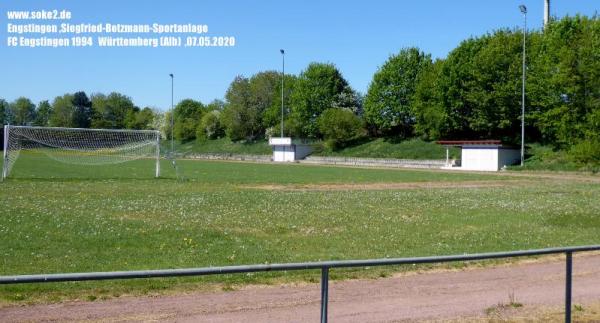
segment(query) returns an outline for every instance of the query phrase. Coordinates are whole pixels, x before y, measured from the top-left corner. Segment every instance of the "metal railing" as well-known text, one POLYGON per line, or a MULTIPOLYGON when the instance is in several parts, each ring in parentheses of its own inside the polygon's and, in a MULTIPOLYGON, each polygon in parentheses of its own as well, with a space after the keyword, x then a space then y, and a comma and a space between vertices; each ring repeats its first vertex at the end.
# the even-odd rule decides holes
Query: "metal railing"
POLYGON ((368 267, 394 265, 440 263, 462 261, 471 261, 555 254, 566 254, 565 295, 565 322, 571 322, 572 272, 572 254, 576 252, 593 251, 600 250, 600 245, 585 246, 539 249, 520 251, 485 253, 457 255, 404 258, 369 259, 365 260, 347 260, 278 264, 243 265, 237 266, 211 267, 180 269, 102 272, 50 274, 0 276, 0 284, 14 284, 102 280, 145 278, 195 276, 259 272, 321 269, 321 322, 327 322, 328 314, 329 270, 335 268, 368 267))
POLYGON ((323 164, 338 165, 361 166, 375 166, 395 168, 400 168, 404 167, 413 168, 440 168, 447 165, 447 160, 430 160, 408 159, 380 158, 349 157, 324 156, 309 156, 299 162, 309 164, 323 164))

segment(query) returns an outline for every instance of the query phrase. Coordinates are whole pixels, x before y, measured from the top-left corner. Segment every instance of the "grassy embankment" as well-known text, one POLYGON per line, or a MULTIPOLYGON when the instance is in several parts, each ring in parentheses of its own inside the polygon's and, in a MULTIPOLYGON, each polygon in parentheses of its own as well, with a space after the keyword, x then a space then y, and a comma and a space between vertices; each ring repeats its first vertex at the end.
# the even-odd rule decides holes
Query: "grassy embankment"
MULTIPOLYGON (((313 156, 321 156, 359 157, 378 158, 421 159, 445 159, 445 148, 432 142, 427 142, 417 139, 402 141, 396 141, 380 138, 367 141, 357 142, 344 148, 332 151, 324 148, 324 144, 319 141, 312 143, 314 150, 313 156)), ((184 154, 195 153, 247 154, 270 155, 271 151, 267 141, 262 140, 254 142, 232 142, 226 138, 222 138, 216 140, 192 141, 185 143, 177 143, 175 147, 176 151, 184 154)), ((458 149, 454 148, 451 151, 451 156, 455 158, 459 157, 460 153, 458 149)), ((167 142, 164 147, 166 149, 171 149, 167 142)))
MULTIPOLYGON (((322 142, 316 142, 312 144, 314 149, 313 156, 320 156, 356 157, 377 158, 418 159, 445 159, 445 147, 418 139, 399 141, 389 139, 380 138, 372 140, 360 141, 337 150, 327 150, 322 142)), ((536 144, 530 144, 526 154, 526 159, 524 167, 514 166, 508 169, 514 170, 541 171, 580 171, 597 173, 600 169, 600 162, 584 164, 575 162, 567 151, 557 151, 548 146, 536 144)), ((267 155, 271 155, 271 149, 266 141, 260 141, 245 143, 234 143, 226 138, 216 140, 196 141, 176 145, 176 151, 184 153, 201 153, 267 155)), ((450 151, 450 158, 460 159, 460 150, 453 147, 450 151)))

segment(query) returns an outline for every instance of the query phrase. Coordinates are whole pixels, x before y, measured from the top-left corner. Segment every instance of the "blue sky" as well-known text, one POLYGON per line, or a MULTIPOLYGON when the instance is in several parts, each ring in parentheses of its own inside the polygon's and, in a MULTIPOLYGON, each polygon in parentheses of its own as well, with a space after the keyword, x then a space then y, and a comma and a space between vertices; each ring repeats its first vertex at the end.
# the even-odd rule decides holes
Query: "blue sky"
MULTIPOLYGON (((175 73, 175 102, 188 97, 207 103, 216 98, 222 98, 231 80, 237 75, 249 76, 260 71, 281 68, 280 48, 286 49, 286 72, 297 74, 312 61, 335 63, 354 89, 365 93, 374 72, 392 54, 404 47, 416 46, 436 57, 443 58, 465 38, 480 35, 498 28, 518 28, 523 22, 517 6, 522 3, 529 7, 528 23, 531 28, 541 28, 544 0, 502 0, 336 1, 137 1, 112 0, 96 1, 40 1, 2 0, 0 4, 0 55, 3 71, 0 81, 0 97, 11 101, 20 96, 30 97, 35 103, 69 92, 82 90, 88 93, 117 91, 130 96, 139 107, 150 106, 165 109, 170 107, 170 73, 175 73), (183 23, 208 24, 210 36, 235 36, 237 46, 228 48, 19 48, 7 47, 7 10, 38 10, 42 9, 67 9, 73 13, 72 23, 183 23)), ((600 7, 599 0, 553 0, 551 14, 558 17, 578 14, 593 15, 600 7)))

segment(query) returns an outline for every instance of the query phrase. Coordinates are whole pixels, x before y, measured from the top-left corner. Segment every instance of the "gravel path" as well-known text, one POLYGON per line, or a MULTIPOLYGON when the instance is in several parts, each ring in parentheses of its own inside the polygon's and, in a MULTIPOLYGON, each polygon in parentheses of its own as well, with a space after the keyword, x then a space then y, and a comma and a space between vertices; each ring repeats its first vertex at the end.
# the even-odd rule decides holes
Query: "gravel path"
MULTIPOLYGON (((485 309, 512 301, 524 304, 524 309, 540 306, 562 306, 564 299, 564 259, 549 260, 456 271, 438 271, 414 274, 405 274, 394 277, 374 280, 355 280, 330 283, 329 317, 331 322, 382 322, 456 319, 463 317, 485 317, 485 309)), ((93 302, 68 302, 59 304, 11 307, 0 308, 0 321, 6 322, 41 321, 89 321, 118 322, 129 321, 228 322, 315 322, 319 320, 319 284, 306 284, 299 286, 252 286, 240 290, 225 292, 206 292, 154 297, 129 297, 93 302)), ((574 274, 573 289, 574 303, 584 304, 597 303, 600 299, 600 255, 581 255, 574 256, 574 274)))

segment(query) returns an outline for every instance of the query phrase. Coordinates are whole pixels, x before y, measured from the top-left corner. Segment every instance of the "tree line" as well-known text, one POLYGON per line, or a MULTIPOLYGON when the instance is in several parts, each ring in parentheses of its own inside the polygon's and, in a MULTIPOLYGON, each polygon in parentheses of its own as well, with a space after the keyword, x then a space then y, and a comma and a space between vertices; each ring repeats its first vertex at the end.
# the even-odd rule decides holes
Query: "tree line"
POLYGON ((147 107, 142 109, 136 106, 128 96, 114 92, 107 95, 100 93, 93 94, 90 98, 83 90, 72 94, 66 94, 56 97, 52 102, 42 101, 36 106, 31 100, 25 97, 21 97, 10 103, 0 98, 0 122, 4 124, 38 126, 85 128, 126 129, 156 129, 161 127, 160 112, 147 107))
MULTIPOLYGON (((0 100, 0 117, 17 124, 106 128, 161 129, 168 138, 172 117, 174 124, 173 134, 178 141, 208 140, 226 136, 235 141, 249 141, 279 135, 283 85, 284 131, 286 136, 323 140, 332 148, 343 146, 361 138, 378 137, 438 139, 500 139, 509 143, 520 143, 521 105, 522 30, 501 29, 481 36, 464 40, 443 59, 435 59, 417 48, 405 48, 388 58, 375 73, 366 94, 355 91, 333 63, 310 63, 299 75, 284 75, 276 71, 263 71, 249 77, 237 76, 229 86, 222 101, 216 100, 206 105, 190 98, 179 102, 172 113, 136 107, 127 96, 118 93, 94 94, 89 98, 83 91, 58 97, 52 102, 44 101, 36 106, 24 97, 10 103, 0 100)), ((543 30, 527 32, 526 141, 552 145, 558 149, 569 149, 584 158, 600 161, 600 21, 597 17, 575 16, 553 21, 543 30)))

